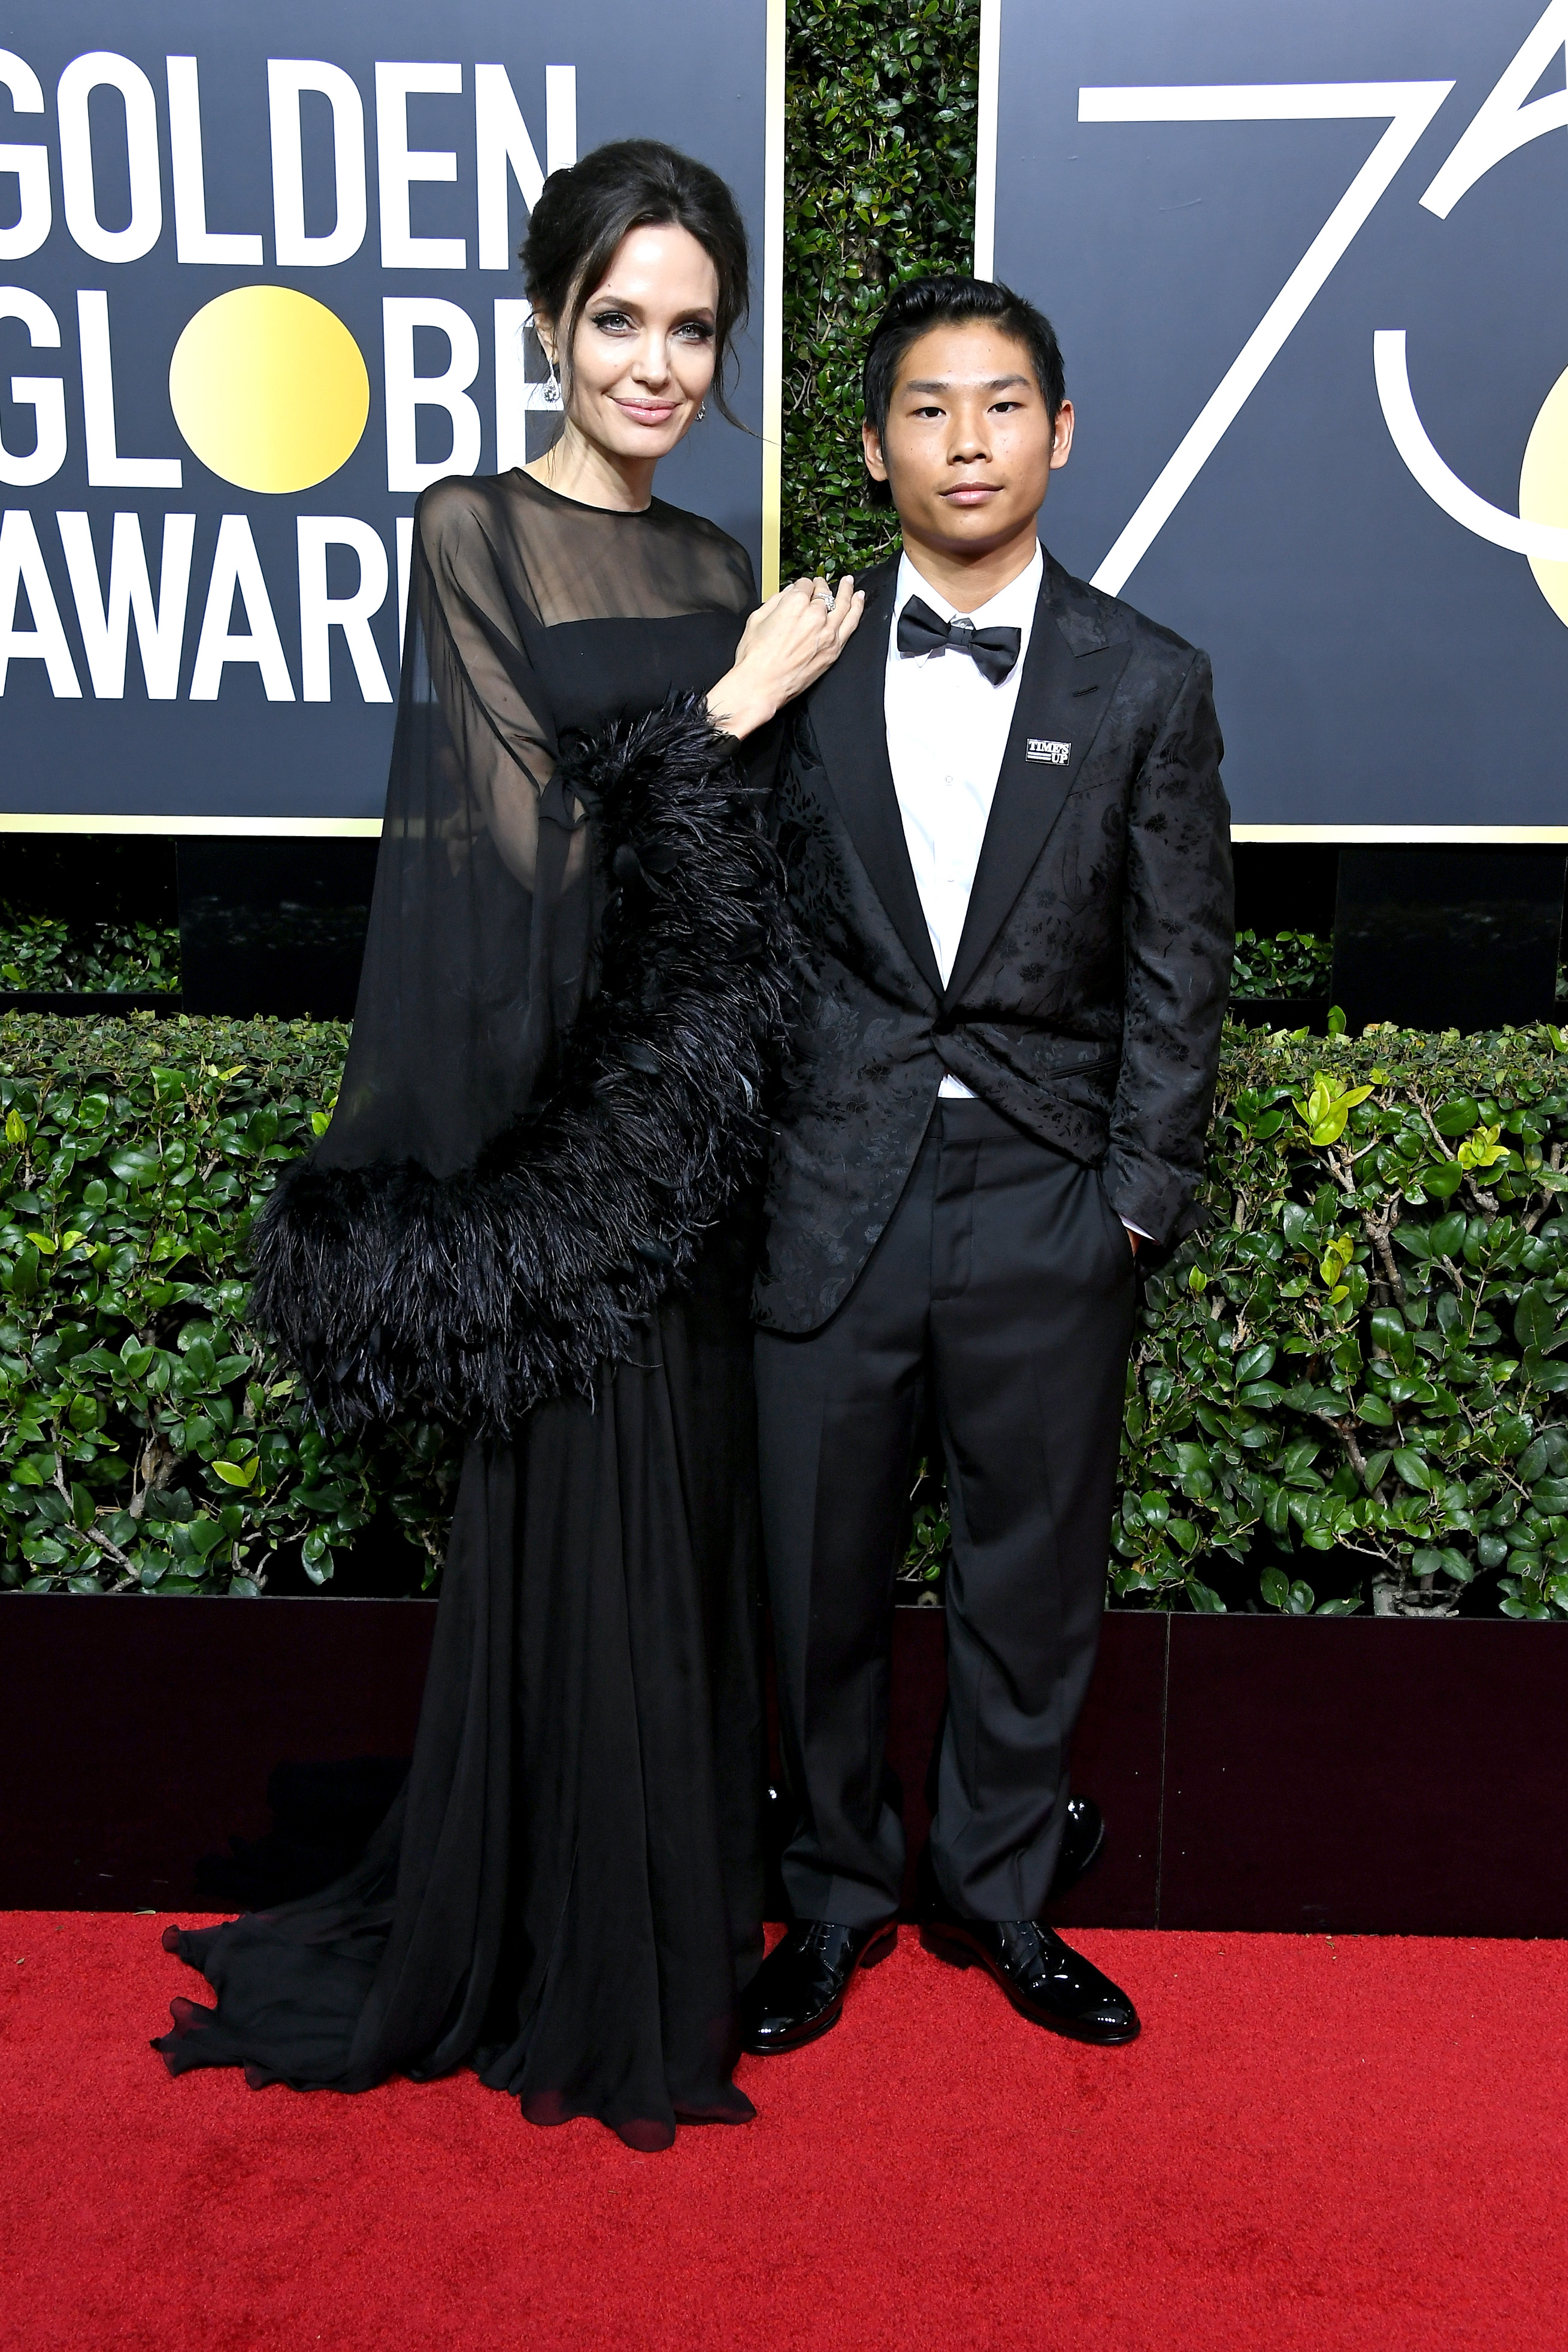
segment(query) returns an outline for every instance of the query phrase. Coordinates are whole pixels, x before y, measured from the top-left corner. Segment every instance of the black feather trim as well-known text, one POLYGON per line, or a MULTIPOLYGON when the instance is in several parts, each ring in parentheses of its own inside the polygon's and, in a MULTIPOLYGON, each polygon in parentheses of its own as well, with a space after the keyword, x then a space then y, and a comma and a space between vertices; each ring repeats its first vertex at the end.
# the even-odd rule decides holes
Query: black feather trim
POLYGON ((551 1084, 468 1170, 440 1180, 412 1161, 342 1171, 301 1161, 287 1172, 257 1225, 251 1313, 304 1373, 319 1411, 352 1429, 412 1408, 488 1434, 506 1433, 541 1399, 592 1390, 596 1366, 637 1350, 638 1322, 689 1272, 701 1240, 754 1171, 765 1139, 763 1092, 787 1035, 796 946, 784 905, 781 873, 728 738, 712 729, 700 697, 686 696, 575 745, 560 764, 562 784, 595 813, 595 852, 612 889, 595 949, 595 976, 551 1084))

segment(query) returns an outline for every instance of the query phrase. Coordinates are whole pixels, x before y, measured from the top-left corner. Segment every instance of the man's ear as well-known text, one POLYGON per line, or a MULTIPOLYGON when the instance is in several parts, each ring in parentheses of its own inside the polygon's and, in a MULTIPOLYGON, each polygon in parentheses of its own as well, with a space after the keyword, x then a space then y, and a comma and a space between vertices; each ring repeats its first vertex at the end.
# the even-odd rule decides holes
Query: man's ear
POLYGON ((866 419, 862 425, 862 446, 867 471, 874 481, 884 483, 889 480, 889 473, 882 448, 881 436, 869 421, 866 419))

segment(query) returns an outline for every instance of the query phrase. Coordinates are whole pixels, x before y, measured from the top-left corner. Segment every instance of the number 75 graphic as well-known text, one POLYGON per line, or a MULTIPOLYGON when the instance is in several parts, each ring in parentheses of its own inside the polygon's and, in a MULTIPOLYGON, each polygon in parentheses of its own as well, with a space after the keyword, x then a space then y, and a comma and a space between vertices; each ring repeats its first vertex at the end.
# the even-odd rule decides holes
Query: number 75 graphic
MULTIPOLYGON (((1086 123, 1384 119, 1387 127, 1095 572, 1093 585, 1119 593, 1415 148, 1455 85, 1452 79, 1306 84, 1082 88, 1078 119, 1086 123)), ((1483 173, 1527 142, 1568 124, 1568 89, 1529 98, 1554 55, 1568 44, 1568 0, 1552 1, 1422 196, 1421 205, 1443 218, 1483 173)), ((1522 520, 1484 501, 1451 472, 1426 436, 1408 386, 1404 331, 1380 331, 1373 337, 1375 377, 1385 420, 1397 451, 1419 485, 1444 511, 1477 535, 1536 561, 1568 562, 1568 530, 1522 520)))

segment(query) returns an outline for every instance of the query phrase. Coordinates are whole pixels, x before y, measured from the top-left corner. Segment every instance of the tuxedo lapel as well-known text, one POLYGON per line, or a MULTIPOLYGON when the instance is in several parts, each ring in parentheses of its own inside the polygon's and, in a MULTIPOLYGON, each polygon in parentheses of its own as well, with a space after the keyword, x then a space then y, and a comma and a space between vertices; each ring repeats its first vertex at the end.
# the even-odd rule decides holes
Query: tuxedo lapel
POLYGON ((1089 612, 1060 610, 1067 577, 1047 555, 1015 711, 946 998, 949 1005, 957 1003, 985 957, 1037 861, 1099 729, 1131 650, 1131 642, 1109 642, 1089 612))
POLYGON ((869 879, 910 959, 935 995, 942 994, 941 980, 908 848, 887 748, 884 677, 899 567, 896 557, 865 576, 867 601, 856 634, 809 698, 809 718, 830 789, 869 879))

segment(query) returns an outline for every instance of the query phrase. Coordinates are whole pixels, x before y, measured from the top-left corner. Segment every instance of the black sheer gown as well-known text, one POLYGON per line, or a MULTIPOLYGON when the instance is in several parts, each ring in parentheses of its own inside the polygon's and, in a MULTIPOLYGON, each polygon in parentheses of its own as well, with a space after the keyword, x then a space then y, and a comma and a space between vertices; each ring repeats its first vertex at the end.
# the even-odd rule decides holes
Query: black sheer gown
POLYGON ((469 1430, 415 1759, 405 1792, 351 1875, 304 1902, 163 1939, 211 1980, 216 2010, 180 2000, 160 2049, 171 2069, 241 2063, 252 2083, 353 2090, 470 2065, 541 2124, 594 2115, 638 2148, 667 2146, 679 2118, 746 2120, 752 2109, 732 2084, 737 1993, 761 1958, 759 1610, 744 1203, 767 1061, 784 1013, 788 942, 756 803, 770 744, 737 748, 710 728, 700 694, 728 668, 754 591, 745 553, 711 524, 657 502, 639 514, 584 508, 517 473, 438 485, 421 500, 388 810, 352 1049, 329 1134, 280 1189, 260 1226, 255 1309, 305 1369, 321 1408, 349 1427, 409 1405, 458 1416, 469 1430))

